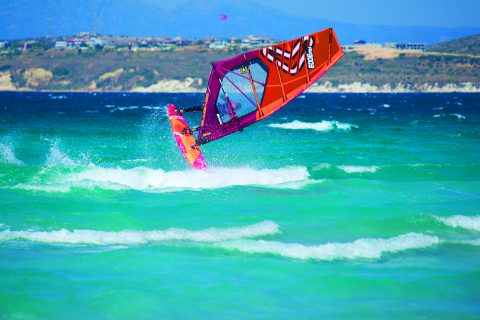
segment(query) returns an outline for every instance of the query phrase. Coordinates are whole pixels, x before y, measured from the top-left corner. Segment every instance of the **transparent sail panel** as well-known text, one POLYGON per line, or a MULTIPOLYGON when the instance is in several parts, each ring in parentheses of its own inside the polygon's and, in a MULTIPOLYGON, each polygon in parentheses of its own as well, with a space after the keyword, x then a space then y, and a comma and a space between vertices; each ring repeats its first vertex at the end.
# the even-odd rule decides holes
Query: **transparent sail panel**
POLYGON ((267 67, 260 60, 256 60, 255 62, 250 65, 250 71, 255 87, 256 92, 259 100, 260 105, 261 104, 264 92, 266 82, 267 78, 267 67))
POLYGON ((226 73, 222 81, 222 87, 225 92, 221 91, 218 96, 217 101, 217 109, 223 123, 230 121, 236 117, 241 117, 257 110, 257 104, 255 94, 251 85, 253 81, 258 98, 260 104, 263 96, 267 74, 266 67, 258 60, 256 59, 239 66, 226 73), (250 79, 248 67, 252 78, 250 79))

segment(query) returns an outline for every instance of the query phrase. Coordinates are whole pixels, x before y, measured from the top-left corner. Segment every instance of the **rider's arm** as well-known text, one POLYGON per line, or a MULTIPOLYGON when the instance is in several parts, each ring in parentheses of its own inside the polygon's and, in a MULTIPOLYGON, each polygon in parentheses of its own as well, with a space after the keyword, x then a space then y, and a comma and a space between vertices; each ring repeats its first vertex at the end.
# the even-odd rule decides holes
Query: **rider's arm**
POLYGON ((203 106, 194 106, 184 109, 177 109, 177 113, 182 114, 187 112, 198 111, 203 111, 203 106))

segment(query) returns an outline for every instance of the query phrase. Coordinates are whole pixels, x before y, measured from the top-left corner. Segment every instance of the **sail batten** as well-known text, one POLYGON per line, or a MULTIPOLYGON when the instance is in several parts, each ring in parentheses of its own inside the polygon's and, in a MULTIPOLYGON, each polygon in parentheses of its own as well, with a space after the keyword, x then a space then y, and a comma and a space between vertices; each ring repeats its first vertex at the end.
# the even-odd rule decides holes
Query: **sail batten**
POLYGON ((233 58, 212 63, 212 70, 205 99, 205 107, 197 141, 203 144, 217 139, 242 129, 247 126, 267 117, 287 104, 316 81, 343 56, 340 46, 333 29, 326 29, 316 33, 274 45, 244 53, 233 58))

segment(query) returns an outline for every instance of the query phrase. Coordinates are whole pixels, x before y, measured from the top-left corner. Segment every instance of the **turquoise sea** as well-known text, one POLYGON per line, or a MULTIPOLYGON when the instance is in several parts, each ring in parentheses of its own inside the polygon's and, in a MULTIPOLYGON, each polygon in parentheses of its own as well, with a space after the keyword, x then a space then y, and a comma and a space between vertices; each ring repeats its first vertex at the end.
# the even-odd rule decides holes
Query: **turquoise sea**
MULTIPOLYGON (((165 107, 171 102, 182 108, 203 103, 202 94, 0 93, 0 319, 235 319, 414 318, 441 319, 480 318, 480 94, 304 94, 273 116, 240 132, 201 147, 210 168, 205 171, 192 171, 182 157, 172 137, 165 107)), ((189 114, 187 120, 194 126, 200 115, 189 114)))

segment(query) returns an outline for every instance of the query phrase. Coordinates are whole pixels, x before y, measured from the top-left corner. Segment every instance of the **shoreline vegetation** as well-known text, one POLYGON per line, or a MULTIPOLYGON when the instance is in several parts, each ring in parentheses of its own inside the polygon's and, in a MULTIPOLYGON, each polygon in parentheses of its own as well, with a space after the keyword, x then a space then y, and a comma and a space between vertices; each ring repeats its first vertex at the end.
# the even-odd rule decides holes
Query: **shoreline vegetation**
MULTIPOLYGON (((211 61, 223 60, 243 52, 239 49, 214 49, 193 46, 175 48, 168 50, 154 50, 147 48, 140 50, 68 50, 48 49, 48 50, 0 53, 0 91, 99 92, 205 92, 211 67, 211 61)), ((480 92, 480 55, 476 52, 460 52, 440 46, 429 48, 424 52, 388 49, 373 45, 365 45, 344 51, 346 56, 310 88, 306 92, 352 93, 452 92, 480 92), (427 51, 439 48, 444 52, 427 51)))

